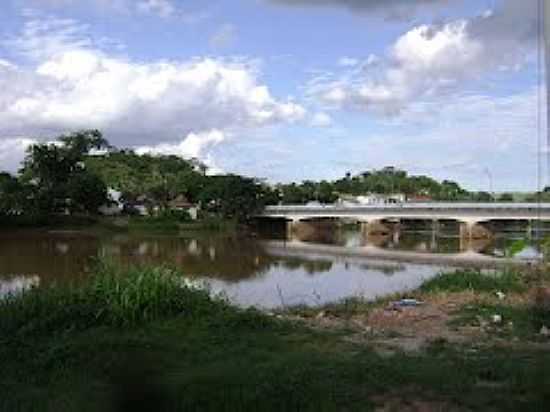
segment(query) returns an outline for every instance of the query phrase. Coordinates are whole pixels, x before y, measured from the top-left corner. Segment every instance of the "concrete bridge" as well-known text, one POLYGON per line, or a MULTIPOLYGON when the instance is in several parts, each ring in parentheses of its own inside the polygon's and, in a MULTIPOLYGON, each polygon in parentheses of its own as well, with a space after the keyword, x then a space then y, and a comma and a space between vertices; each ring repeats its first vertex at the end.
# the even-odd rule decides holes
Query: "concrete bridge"
POLYGON ((347 206, 333 205, 309 206, 268 206, 259 217, 287 220, 290 231, 296 223, 321 219, 343 219, 352 220, 362 223, 367 233, 392 233, 392 226, 406 220, 424 220, 431 221, 436 225, 441 221, 455 221, 461 224, 461 236, 473 238, 492 237, 491 232, 482 224, 494 221, 550 221, 550 203, 406 203, 396 204, 347 206))

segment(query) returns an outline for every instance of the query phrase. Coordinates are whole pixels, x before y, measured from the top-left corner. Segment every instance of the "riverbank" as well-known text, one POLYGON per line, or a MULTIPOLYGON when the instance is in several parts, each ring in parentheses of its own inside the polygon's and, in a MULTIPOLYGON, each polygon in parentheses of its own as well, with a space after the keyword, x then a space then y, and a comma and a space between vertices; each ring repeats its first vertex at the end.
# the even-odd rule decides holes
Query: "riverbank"
POLYGON ((24 217, 15 217, 9 220, 0 220, 0 231, 29 230, 68 231, 106 232, 125 232, 152 233, 172 234, 180 232, 232 232, 242 229, 237 222, 220 218, 210 217, 194 221, 183 221, 177 218, 165 217, 120 216, 116 217, 77 215, 72 216, 55 215, 32 218, 24 217))
POLYGON ((33 290, 0 302, 0 410, 105 411, 140 410, 335 410, 426 411, 447 410, 545 410, 550 404, 550 341, 537 330, 540 325, 525 326, 534 318, 545 321, 545 311, 532 318, 530 295, 549 279, 544 275, 511 273, 489 279, 476 272, 446 275, 429 282, 411 296, 425 303, 419 306, 402 307, 390 305, 398 296, 374 303, 351 301, 316 309, 291 309, 271 314, 235 308, 220 298, 213 298, 196 284, 182 283, 180 274, 166 268, 119 269, 104 264, 86 284, 33 290), (401 321, 431 332, 418 346, 397 345, 404 332, 397 325, 401 321), (456 305, 444 322, 423 325, 434 315, 426 309, 443 311, 454 298, 456 305), (479 318, 488 323, 478 327, 484 330, 469 336, 460 328, 479 318), (444 334, 443 326, 456 329, 467 338, 457 340, 444 334), (490 322, 494 313, 503 316, 498 325, 490 322))
POLYGON ((284 311, 287 316, 316 329, 345 330, 349 332, 349 339, 374 345, 381 351, 394 351, 416 352, 423 351, 435 342, 441 345, 471 345, 484 347, 535 348, 550 351, 550 276, 547 270, 520 271, 509 268, 500 272, 484 273, 473 270, 444 273, 426 282, 418 289, 405 294, 395 295, 372 302, 353 299, 319 308, 294 307, 284 311))

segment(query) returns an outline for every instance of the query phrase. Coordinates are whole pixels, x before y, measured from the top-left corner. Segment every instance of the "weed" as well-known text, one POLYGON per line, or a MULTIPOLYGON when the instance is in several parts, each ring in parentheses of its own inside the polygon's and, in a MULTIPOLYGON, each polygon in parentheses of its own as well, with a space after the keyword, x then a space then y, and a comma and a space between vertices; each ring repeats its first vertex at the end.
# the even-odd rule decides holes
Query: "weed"
POLYGON ((427 293, 436 292, 459 292, 471 290, 472 291, 488 293, 498 291, 505 293, 516 292, 522 292, 526 290, 526 284, 523 280, 522 276, 518 272, 511 270, 507 270, 496 273, 484 273, 480 271, 475 271, 470 270, 466 271, 459 271, 440 274, 435 278, 428 281, 421 286, 420 290, 427 293))

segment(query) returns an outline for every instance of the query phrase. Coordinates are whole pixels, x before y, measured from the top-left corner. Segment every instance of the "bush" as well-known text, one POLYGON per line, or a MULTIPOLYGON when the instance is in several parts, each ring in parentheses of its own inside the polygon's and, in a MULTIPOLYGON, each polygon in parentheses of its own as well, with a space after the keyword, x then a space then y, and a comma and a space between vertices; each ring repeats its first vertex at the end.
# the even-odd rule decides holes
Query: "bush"
POLYGON ((517 272, 508 270, 500 273, 486 274, 479 271, 459 271, 441 274, 425 283, 421 287, 421 291, 426 292, 435 292, 439 291, 454 292, 459 292, 469 290, 480 292, 493 292, 497 291, 506 292, 519 292, 524 291, 526 287, 521 277, 517 272))
POLYGON ((105 326, 128 327, 160 319, 177 316, 198 317, 220 310, 224 310, 227 306, 225 302, 211 298, 208 291, 188 284, 179 273, 167 268, 131 268, 121 271, 109 264, 101 263, 93 276, 82 284, 58 285, 32 289, 17 295, 11 295, 0 301, 0 331, 7 336, 20 335, 30 335, 91 328, 97 326, 105 326))

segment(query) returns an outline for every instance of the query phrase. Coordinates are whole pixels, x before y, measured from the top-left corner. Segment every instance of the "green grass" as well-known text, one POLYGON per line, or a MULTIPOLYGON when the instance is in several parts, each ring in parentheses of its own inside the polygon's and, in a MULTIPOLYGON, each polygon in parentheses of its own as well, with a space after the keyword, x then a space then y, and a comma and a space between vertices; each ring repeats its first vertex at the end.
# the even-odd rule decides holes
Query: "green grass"
POLYGON ((524 341, 547 340, 539 335, 542 326, 550 327, 550 312, 539 309, 533 306, 525 305, 514 305, 516 306, 501 304, 479 303, 477 304, 467 305, 461 308, 456 318, 451 323, 455 325, 464 325, 479 326, 484 323, 491 333, 503 337, 516 337, 524 341), (502 322, 497 324, 492 323, 493 314, 502 316, 502 322))
POLYGON ((526 280, 519 272, 511 270, 505 270, 501 272, 491 273, 484 273, 480 271, 468 270, 466 271, 460 271, 443 273, 432 279, 426 282, 421 286, 420 291, 425 293, 442 292, 452 292, 473 291, 485 293, 500 291, 504 293, 517 292, 525 292, 527 285, 526 280))
POLYGON ((183 221, 168 217, 130 217, 127 230, 139 232, 150 232, 173 233, 183 231, 234 231, 237 227, 236 222, 224 220, 219 218, 209 217, 196 221, 183 221))
POLYGON ((181 274, 168 268, 130 268, 122 273, 111 263, 99 263, 94 276, 86 283, 55 285, 43 288, 35 288, 18 295, 12 295, 0 301, 0 327, 4 333, 14 335, 31 335, 44 332, 53 333, 60 331, 88 328, 101 325, 121 327, 133 326, 138 324, 172 316, 196 316, 207 310, 218 309, 224 306, 224 302, 212 300, 207 291, 192 289, 183 285, 181 274))
POLYGON ((426 352, 410 355, 398 353, 392 357, 382 356, 368 346, 354 344, 342 339, 342 332, 319 332, 252 310, 238 309, 221 300, 211 298, 205 291, 187 287, 181 283, 181 274, 166 268, 132 268, 125 271, 103 264, 87 283, 31 290, 0 303, 0 411, 124 411, 128 410, 237 411, 355 411, 374 410, 373 396, 389 394, 406 396, 414 400, 443 401, 467 410, 546 410, 550 404, 550 353, 530 350, 501 350, 454 347, 442 341, 426 352))

